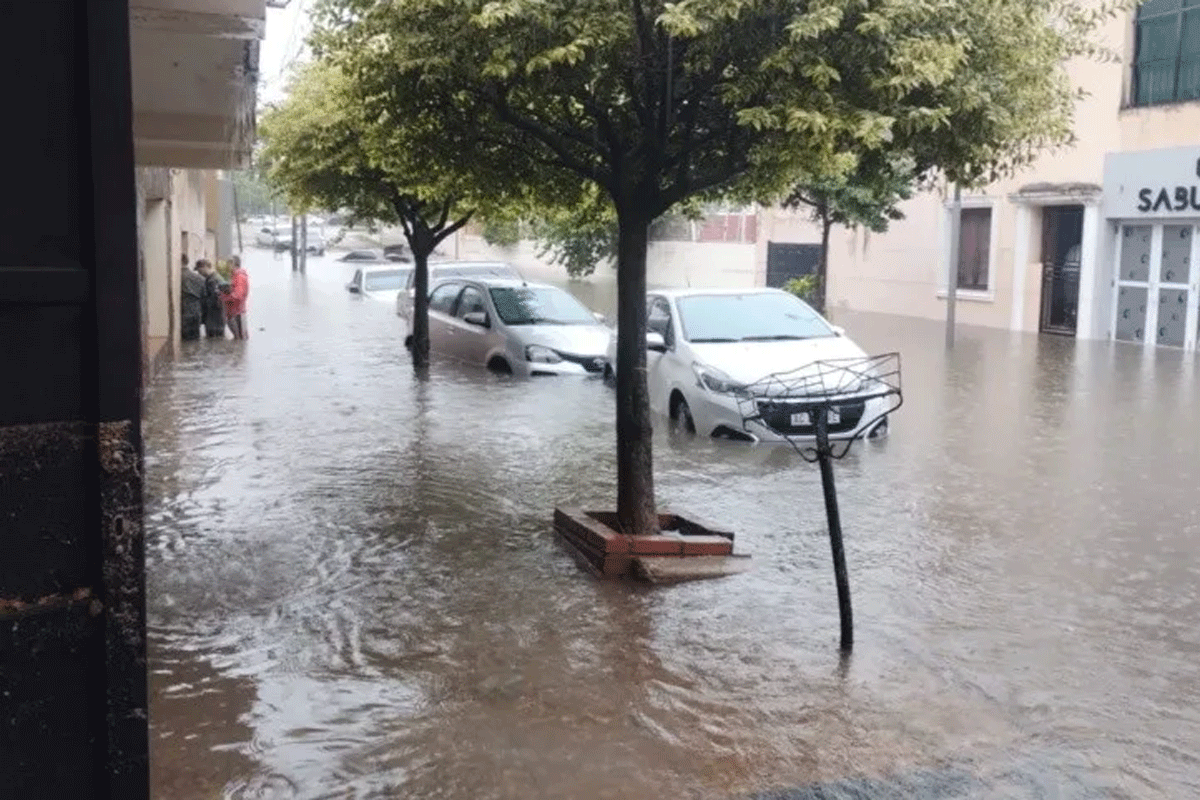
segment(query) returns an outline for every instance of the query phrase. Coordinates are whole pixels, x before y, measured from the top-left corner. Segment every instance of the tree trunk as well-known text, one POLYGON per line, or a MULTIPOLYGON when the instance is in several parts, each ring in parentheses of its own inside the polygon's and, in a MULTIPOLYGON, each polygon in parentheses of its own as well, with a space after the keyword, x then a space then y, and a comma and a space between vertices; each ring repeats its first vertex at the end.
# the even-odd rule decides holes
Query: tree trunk
POLYGON ((828 206, 822 206, 820 210, 820 218, 822 227, 821 246, 816 278, 816 284, 814 292, 817 306, 816 310, 821 314, 825 315, 827 299, 826 294, 828 267, 828 260, 829 242, 832 224, 829 213, 828 206))
POLYGON ((411 353, 414 367, 420 369, 428 366, 430 349, 428 307, 429 282, 428 259, 433 247, 424 247, 425 240, 429 238, 416 235, 409 238, 409 244, 414 260, 414 288, 415 296, 413 300, 411 353))
POLYGON ((647 352, 646 267, 649 215, 634 209, 618 209, 618 327, 616 383, 617 471, 617 514, 624 532, 628 534, 645 535, 657 533, 659 529, 654 496, 652 446, 652 431, 647 373, 647 352))

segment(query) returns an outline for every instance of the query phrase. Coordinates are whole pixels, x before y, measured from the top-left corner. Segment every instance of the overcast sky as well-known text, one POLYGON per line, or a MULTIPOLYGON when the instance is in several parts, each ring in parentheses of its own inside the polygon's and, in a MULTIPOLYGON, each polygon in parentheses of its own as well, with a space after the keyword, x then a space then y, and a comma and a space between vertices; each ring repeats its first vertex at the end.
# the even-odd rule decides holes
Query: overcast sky
POLYGON ((288 68, 299 60, 304 60, 304 38, 309 30, 308 11, 314 0, 290 0, 286 8, 279 9, 267 7, 266 35, 260 46, 258 99, 260 103, 268 103, 281 99, 286 84, 288 68))

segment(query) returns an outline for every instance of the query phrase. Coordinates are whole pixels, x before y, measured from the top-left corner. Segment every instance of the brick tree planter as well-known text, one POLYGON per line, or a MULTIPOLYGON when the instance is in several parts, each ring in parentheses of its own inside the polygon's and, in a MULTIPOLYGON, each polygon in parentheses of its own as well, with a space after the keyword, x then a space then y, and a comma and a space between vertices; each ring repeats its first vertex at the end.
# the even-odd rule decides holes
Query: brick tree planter
POLYGON ((555 531, 582 567, 598 577, 613 578, 630 576, 653 582, 662 582, 721 576, 741 571, 745 557, 733 555, 734 533, 674 512, 659 514, 660 535, 638 536, 622 534, 614 512, 586 511, 574 508, 556 508, 554 516, 555 531))

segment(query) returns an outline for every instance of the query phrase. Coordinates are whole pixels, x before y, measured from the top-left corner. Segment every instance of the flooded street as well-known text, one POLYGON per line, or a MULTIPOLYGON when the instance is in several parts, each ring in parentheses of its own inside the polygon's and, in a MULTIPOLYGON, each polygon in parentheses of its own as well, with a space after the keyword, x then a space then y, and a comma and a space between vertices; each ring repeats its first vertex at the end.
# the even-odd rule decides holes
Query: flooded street
MULTIPOLYGON (((857 625, 855 652, 839 663, 837 610, 818 472, 789 450, 656 435, 659 502, 728 525, 755 566, 742 576, 664 588, 599 583, 581 572, 551 532, 555 504, 608 508, 616 501, 612 389, 596 379, 507 380, 436 361, 428 381, 414 379, 393 305, 348 294, 353 265, 312 258, 306 275, 293 275, 287 260, 250 247, 245 255, 251 281, 249 342, 196 342, 166 367, 148 396, 145 415, 152 779, 161 798, 527 798, 641 800, 649 798, 1192 798, 1200 796, 1200 381, 1193 354, 965 329, 948 359, 939 323, 842 314, 836 318, 867 351, 902 351, 906 400, 886 441, 870 443, 836 466, 857 625)), ((600 311, 611 311, 611 299, 580 295, 600 311)))

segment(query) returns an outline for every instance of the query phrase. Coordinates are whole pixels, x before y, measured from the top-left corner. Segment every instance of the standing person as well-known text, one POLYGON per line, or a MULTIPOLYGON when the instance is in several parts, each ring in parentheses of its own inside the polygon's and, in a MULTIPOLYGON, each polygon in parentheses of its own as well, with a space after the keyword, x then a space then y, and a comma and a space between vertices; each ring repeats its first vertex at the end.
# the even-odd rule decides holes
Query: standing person
POLYGON ((245 320, 246 308, 246 303, 249 291, 248 274, 241 265, 240 256, 232 255, 230 261, 232 269, 229 286, 224 295, 224 302, 226 319, 235 339, 244 340, 248 338, 248 331, 245 320))
POLYGON ((223 290, 225 285, 209 260, 203 259, 196 263, 196 271, 205 279, 205 289, 202 306, 202 316, 206 334, 210 338, 224 338, 225 326, 225 319, 223 290))
POLYGON ((200 339, 200 328, 202 320, 204 295, 206 286, 204 277, 188 267, 188 258, 185 252, 182 257, 181 282, 181 320, 180 331, 181 339, 187 341, 200 339))

